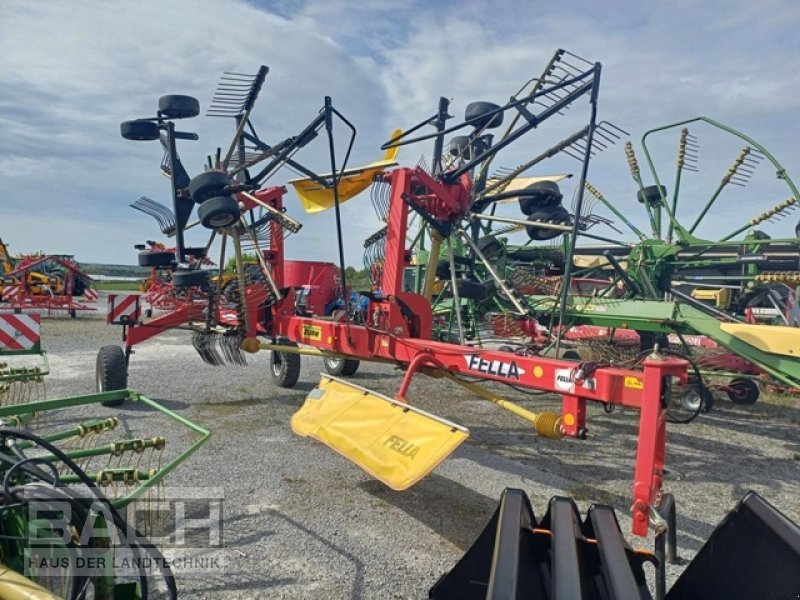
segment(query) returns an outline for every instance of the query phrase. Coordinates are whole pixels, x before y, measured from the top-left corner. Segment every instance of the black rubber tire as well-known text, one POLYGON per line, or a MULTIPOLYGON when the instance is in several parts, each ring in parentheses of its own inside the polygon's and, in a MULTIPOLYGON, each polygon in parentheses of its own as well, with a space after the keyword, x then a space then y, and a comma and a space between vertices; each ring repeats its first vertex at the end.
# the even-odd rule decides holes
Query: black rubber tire
MULTIPOLYGON (((270 366, 269 370, 272 381, 279 387, 290 388, 296 384, 299 378, 301 367, 301 362, 300 355, 296 354, 282 352, 273 350, 270 356, 270 366)), ((285 341, 280 342, 285 345, 295 345, 285 341)))
POLYGON ((76 277, 73 279, 72 296, 76 297, 78 296, 82 296, 86 293, 87 286, 85 281, 79 277, 76 277))
POLYGON ((518 199, 521 211, 526 215, 530 215, 538 209, 546 208, 560 205, 562 201, 563 196, 557 183, 552 181, 541 181, 532 184, 521 190, 518 199))
POLYGON ((448 150, 451 156, 460 156, 468 161, 471 158, 470 153, 470 145, 469 136, 460 135, 462 136, 456 136, 451 139, 448 145, 448 150))
POLYGON ((578 361, 583 360, 579 353, 575 350, 570 350, 565 351, 562 355, 562 359, 567 360, 578 361))
POLYGON ((503 113, 499 112, 492 115, 487 114, 501 107, 496 104, 488 102, 474 102, 467 105, 465 112, 465 120, 477 129, 483 128, 490 129, 499 127, 503 121, 503 113))
POLYGON ((160 251, 146 250, 138 253, 138 262, 139 266, 148 267, 163 267, 170 266, 176 259, 174 252, 168 251, 160 251))
MULTIPOLYGON (((570 223, 571 218, 567 210, 561 206, 538 209, 532 212, 528 217, 528 221, 550 222, 550 223, 566 225, 570 223)), ((541 241, 553 239, 561 235, 566 232, 533 226, 527 226, 526 231, 528 235, 532 240, 541 241)))
POLYGON ((207 171, 192 178, 189 183, 189 191, 192 198, 195 203, 200 204, 211 198, 222 195, 225 188, 231 184, 231 179, 227 174, 219 171, 207 171))
POLYGON ((150 141, 160 139, 160 130, 158 124, 152 121, 146 120, 132 120, 123 122, 120 124, 120 132, 123 138, 135 141, 150 141))
POLYGON ((231 226, 239 220, 241 214, 238 203, 230 196, 217 196, 206 201, 198 207, 197 213, 202 225, 206 228, 212 230, 231 226))
MULTIPOLYGON (((114 345, 107 345, 100 348, 97 356, 96 367, 96 392, 105 392, 127 389, 128 373, 124 350, 120 346, 114 345)), ((123 399, 104 402, 101 403, 105 406, 119 406, 125 401, 123 399)))
POLYGON ((494 236, 488 236, 478 239, 476 244, 481 253, 485 256, 486 259, 491 261, 492 259, 497 258, 503 249, 503 244, 494 236))
POLYGON ((642 204, 646 202, 651 206, 657 206, 661 205, 661 194, 666 200, 667 196, 666 186, 661 185, 659 186, 654 185, 648 186, 642 189, 637 192, 637 200, 642 204))
POLYGON ((200 259, 206 258, 207 255, 205 247, 184 247, 184 254, 189 257, 200 259))
POLYGON ((730 400, 734 403, 740 405, 751 405, 757 402, 760 395, 760 391, 758 385, 753 380, 744 378, 734 378, 728 385, 728 389, 727 393, 730 400))
POLYGON ((173 271, 172 276, 172 283, 177 287, 191 287, 198 286, 203 287, 207 285, 209 280, 208 275, 208 271, 196 269, 196 270, 173 271))
POLYGON ((200 105, 198 100, 194 97, 183 95, 164 95, 159 98, 159 112, 165 117, 169 119, 180 119, 198 116, 200 112, 200 105))
POLYGON ((686 411, 695 412, 700 408, 701 412, 706 413, 710 412, 714 404, 714 397, 710 390, 704 386, 695 384, 687 387, 682 393, 680 397, 680 404, 686 411))
MULTIPOLYGON (((436 271, 436 278, 443 280, 450 280, 451 276, 449 261, 450 260, 444 259, 438 261, 436 271)), ((454 256, 454 264, 456 268, 457 277, 461 273, 466 273, 468 268, 471 264, 470 258, 459 256, 454 256)))
POLYGON ((457 279, 456 284, 458 292, 460 298, 473 300, 479 302, 485 301, 492 297, 496 292, 496 287, 493 280, 488 280, 484 282, 479 282, 467 279, 457 279))
POLYGON ((342 358, 326 358, 323 359, 325 371, 329 374, 335 376, 343 376, 348 377, 354 375, 357 371, 360 365, 360 361, 356 359, 342 358))

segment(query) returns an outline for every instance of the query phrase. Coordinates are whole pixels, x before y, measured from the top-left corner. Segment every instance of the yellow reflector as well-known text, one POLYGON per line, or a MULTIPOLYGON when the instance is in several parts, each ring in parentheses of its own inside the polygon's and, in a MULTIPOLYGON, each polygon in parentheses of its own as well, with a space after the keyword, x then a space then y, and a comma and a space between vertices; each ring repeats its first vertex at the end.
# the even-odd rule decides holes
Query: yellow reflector
POLYGON ((721 323, 719 329, 765 352, 797 358, 800 358, 800 328, 787 326, 738 323, 721 323))
POLYGON ((299 435, 314 438, 333 449, 394 490, 403 491, 424 477, 457 448, 470 435, 467 429, 418 409, 333 377, 324 375, 319 385, 309 393, 303 406, 291 417, 292 430, 299 435))
MULTIPOLYGON (((365 166, 346 170, 340 173, 338 188, 339 202, 341 203, 354 197, 366 189, 372 184, 374 176, 382 172, 389 167, 397 165, 396 158, 399 150, 399 146, 387 149, 384 159, 372 162, 365 166)), ((333 207, 335 202, 333 189, 324 187, 315 180, 308 178, 289 180, 298 196, 305 211, 311 214, 321 212, 333 207)), ((399 128, 393 132, 390 139, 398 137, 402 132, 399 128)), ((326 180, 332 178, 331 174, 319 176, 326 180)))

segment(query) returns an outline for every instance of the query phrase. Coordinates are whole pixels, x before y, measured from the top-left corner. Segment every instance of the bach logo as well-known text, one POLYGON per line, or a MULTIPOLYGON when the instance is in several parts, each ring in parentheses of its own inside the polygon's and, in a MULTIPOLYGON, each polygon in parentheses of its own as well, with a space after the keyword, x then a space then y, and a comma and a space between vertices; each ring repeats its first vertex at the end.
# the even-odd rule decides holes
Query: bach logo
POLYGON ((86 577, 100 577, 112 572, 121 577, 136 576, 143 572, 156 573, 168 567, 184 575, 206 575, 224 570, 223 516, 223 490, 216 488, 166 488, 159 489, 158 495, 130 505, 120 513, 106 500, 91 495, 62 498, 44 494, 36 490, 25 495, 28 525, 25 532, 25 555, 24 574, 31 577, 42 570, 55 569, 86 577), (75 551, 76 544, 81 548, 80 552, 75 551))

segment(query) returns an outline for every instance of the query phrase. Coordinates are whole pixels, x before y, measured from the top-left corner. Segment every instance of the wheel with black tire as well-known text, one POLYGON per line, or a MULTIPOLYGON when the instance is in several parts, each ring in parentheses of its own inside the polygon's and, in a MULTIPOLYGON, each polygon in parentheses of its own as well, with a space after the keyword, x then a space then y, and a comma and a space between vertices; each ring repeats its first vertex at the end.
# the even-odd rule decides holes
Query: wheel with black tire
POLYGON ((180 119, 198 116, 200 112, 200 107, 199 102, 196 98, 185 95, 166 95, 159 98, 159 112, 165 117, 169 119, 180 119))
POLYGON ((540 181, 534 183, 519 191, 519 197, 518 201, 522 212, 526 215, 531 215, 535 210, 545 208, 557 206, 561 204, 563 196, 557 183, 552 181, 540 181))
POLYGON ((450 140, 448 148, 449 148, 449 153, 453 156, 460 156, 466 160, 470 160, 470 145, 469 136, 465 136, 455 136, 450 140))
MULTIPOLYGON (((291 388, 296 384, 299 378, 301 364, 300 355, 272 350, 270 358, 270 375, 272 380, 277 386, 285 388, 291 388)), ((282 341, 282 345, 296 345, 286 341, 282 341)))
MULTIPOLYGON (((449 280, 451 277, 451 272, 449 262, 447 259, 442 259, 438 261, 436 271, 436 278, 444 280, 449 280)), ((469 258, 460 256, 454 256, 454 263, 457 276, 460 274, 465 272, 469 269, 471 262, 469 258)))
POLYGON ((218 171, 207 171, 192 178, 189 183, 189 191, 193 201, 198 204, 200 204, 211 198, 222 195, 225 188, 231 184, 231 179, 226 173, 218 171))
POLYGON ((170 266, 176 259, 174 252, 169 251, 151 250, 140 251, 138 255, 138 262, 139 266, 148 267, 163 267, 170 266))
POLYGON ((73 278, 72 292, 72 296, 83 296, 86 292, 87 287, 85 281, 78 277, 73 278))
MULTIPOLYGON (((562 206, 554 206, 554 207, 535 209, 526 220, 561 225, 567 225, 571 222, 571 218, 567 210, 562 206)), ((535 225, 526 226, 526 231, 528 235, 532 240, 541 241, 553 239, 563 234, 564 231, 546 228, 535 225)))
POLYGON ((477 129, 484 128, 489 129, 499 127, 503 121, 503 112, 491 113, 500 108, 497 104, 486 102, 474 102, 467 105, 465 112, 465 120, 470 124, 477 129))
POLYGON ((665 199, 667 192, 665 186, 661 185, 651 185, 653 186, 648 186, 642 189, 637 192, 637 200, 644 205, 646 201, 648 205, 653 207, 661 205, 662 201, 662 195, 665 199))
POLYGON ((197 286, 202 287, 207 285, 208 281, 208 271, 197 269, 199 270, 174 271, 172 274, 172 283, 177 287, 193 287, 197 286))
POLYGON ((484 282, 479 282, 466 279, 456 279, 456 285, 459 297, 465 299, 470 299, 479 302, 487 300, 495 294, 496 288, 493 280, 488 280, 484 282))
POLYGON ((686 410, 692 412, 700 411, 706 413, 710 411, 714 403, 714 399, 712 394, 708 388, 703 385, 694 384, 687 387, 682 393, 680 397, 680 404, 686 410))
POLYGON ((152 121, 143 120, 136 120, 126 121, 120 124, 120 131, 123 138, 134 141, 150 141, 160 139, 160 130, 158 124, 152 121))
MULTIPOLYGON (((126 389, 128 380, 127 363, 123 349, 115 345, 107 345, 101 347, 97 355, 96 368, 96 392, 107 392, 126 389)), ((124 399, 101 402, 105 406, 117 406, 123 403, 124 399)))
POLYGON ((238 203, 230 196, 216 196, 206 201, 198 207, 198 217, 202 225, 208 229, 215 229, 229 227, 238 221, 240 217, 240 211, 238 203))
POLYGON ((741 405, 752 405, 757 401, 760 395, 760 391, 758 386, 752 379, 738 378, 734 378, 728 385, 727 393, 729 398, 733 403, 741 405))
POLYGON ((327 373, 336 376, 344 376, 346 377, 354 375, 357 371, 360 365, 360 361, 355 359, 343 358, 338 358, 324 357, 324 366, 327 373))

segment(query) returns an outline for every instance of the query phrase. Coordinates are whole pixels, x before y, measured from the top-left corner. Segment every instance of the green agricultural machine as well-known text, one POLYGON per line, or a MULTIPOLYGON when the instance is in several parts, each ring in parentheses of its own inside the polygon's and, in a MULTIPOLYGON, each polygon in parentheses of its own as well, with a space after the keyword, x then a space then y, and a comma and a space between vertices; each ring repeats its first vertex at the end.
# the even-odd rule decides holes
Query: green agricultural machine
POLYGON ((177 590, 169 563, 152 539, 165 539, 170 526, 165 509, 165 477, 208 440, 209 432, 143 395, 130 390, 115 390, 90 395, 44 400, 44 377, 48 372, 46 356, 40 345, 38 315, 1 315, 0 322, 0 476, 4 488, 0 497, 0 598, 36 600, 91 598, 99 600, 136 600, 152 597, 158 579, 166 586, 166 597, 177 598, 177 590), (171 446, 164 435, 156 435, 136 422, 126 423, 109 410, 126 400, 158 413, 180 429, 180 439, 191 439, 184 448, 171 446), (25 359, 38 361, 35 365, 16 363, 25 359))
MULTIPOLYGON (((786 237, 772 237, 763 229, 788 216, 797 206, 798 189, 781 164, 756 140, 711 119, 701 117, 648 131, 642 138, 643 155, 654 185, 647 185, 631 142, 625 144, 626 158, 649 229, 637 225, 620 203, 608 199, 588 180, 570 212, 562 205, 561 176, 530 178, 521 177, 527 164, 491 180, 475 204, 490 208, 471 212, 475 249, 449 239, 425 245, 426 235, 419 236, 416 265, 409 269, 409 287, 424 292, 427 272, 435 270, 434 282, 427 290, 437 311, 440 338, 482 345, 495 340, 521 354, 548 353, 591 362, 623 364, 657 343, 664 350, 686 356, 694 363, 695 377, 680 400, 686 408, 712 407, 709 386, 725 391, 733 402, 747 404, 757 401, 761 384, 800 388, 800 314, 797 285, 800 280, 800 224, 786 237), (699 171, 699 143, 688 127, 710 130, 710 137, 745 142, 707 199, 698 185, 686 186, 687 175, 699 171), (769 165, 789 197, 766 208, 754 208, 753 195, 741 202, 742 188, 763 173, 769 165), (657 170, 652 138, 679 130, 673 192, 669 194, 657 170), (498 215, 494 209, 512 199, 526 218, 498 215), (628 228, 635 240, 626 242, 616 224, 628 228), (514 234, 525 231, 528 242, 513 244, 514 234), (608 236, 595 233, 604 225, 615 231, 608 236), (734 207, 725 204, 725 193, 734 198, 734 207), (438 263, 429 259, 440 248, 438 263), (724 233, 713 236, 724 221, 724 233), (531 324, 529 314, 536 314, 536 325, 531 324), (731 212, 741 221, 731 222, 731 212)), ((618 139, 606 133, 607 143, 618 139)))

